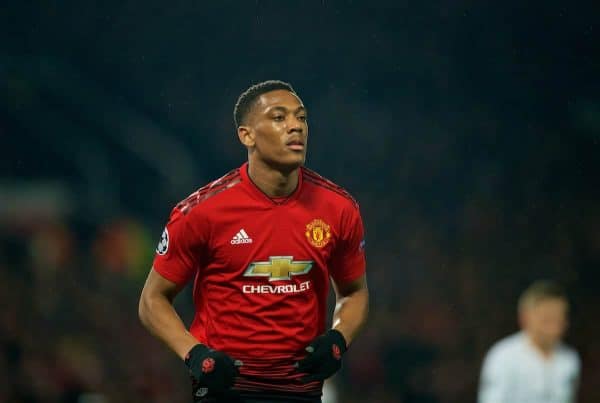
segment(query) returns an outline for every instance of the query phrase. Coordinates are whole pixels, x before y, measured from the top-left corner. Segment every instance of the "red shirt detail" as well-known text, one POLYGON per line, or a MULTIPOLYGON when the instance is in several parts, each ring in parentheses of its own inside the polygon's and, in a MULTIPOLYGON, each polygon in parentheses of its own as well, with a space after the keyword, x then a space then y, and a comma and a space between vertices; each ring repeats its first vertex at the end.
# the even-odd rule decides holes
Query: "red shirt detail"
POLYGON ((365 265, 363 225, 356 202, 342 189, 311 171, 301 168, 297 190, 283 201, 274 201, 255 186, 247 175, 247 164, 202 188, 176 206, 167 224, 168 246, 155 255, 154 269, 167 279, 183 286, 195 275, 193 295, 196 312, 190 331, 201 342, 244 362, 236 387, 247 390, 264 389, 303 392, 320 392, 320 382, 304 385, 299 382, 301 375, 292 366, 305 355, 304 348, 325 330, 327 301, 330 276, 337 284, 352 281, 365 274, 365 265))

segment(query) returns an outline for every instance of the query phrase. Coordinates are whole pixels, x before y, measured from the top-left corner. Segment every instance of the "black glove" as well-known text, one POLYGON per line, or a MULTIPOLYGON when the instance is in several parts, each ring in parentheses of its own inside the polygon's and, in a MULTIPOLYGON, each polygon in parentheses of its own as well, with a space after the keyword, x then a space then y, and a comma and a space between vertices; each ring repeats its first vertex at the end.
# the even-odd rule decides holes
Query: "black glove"
POLYGON ((296 364, 297 370, 310 374, 300 379, 305 383, 315 381, 321 381, 327 379, 341 368, 341 359, 347 348, 346 342, 342 334, 338 330, 331 329, 318 337, 304 349, 308 352, 307 356, 296 364))
POLYGON ((185 363, 190 371, 190 377, 192 381, 194 397, 199 398, 207 396, 222 396, 229 392, 234 383, 234 379, 239 373, 239 367, 243 365, 241 361, 233 359, 223 352, 211 349, 202 344, 196 344, 188 353, 185 358, 185 363))

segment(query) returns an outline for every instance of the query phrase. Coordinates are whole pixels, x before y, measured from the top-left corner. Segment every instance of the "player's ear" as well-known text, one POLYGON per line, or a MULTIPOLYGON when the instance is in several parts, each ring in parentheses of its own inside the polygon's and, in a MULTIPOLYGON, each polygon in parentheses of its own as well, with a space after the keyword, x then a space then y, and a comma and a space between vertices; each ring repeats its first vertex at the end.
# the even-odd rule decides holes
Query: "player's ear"
POLYGON ((253 147, 255 144, 255 135, 251 128, 250 128, 246 126, 239 126, 237 130, 238 137, 240 141, 244 146, 249 147, 253 147))

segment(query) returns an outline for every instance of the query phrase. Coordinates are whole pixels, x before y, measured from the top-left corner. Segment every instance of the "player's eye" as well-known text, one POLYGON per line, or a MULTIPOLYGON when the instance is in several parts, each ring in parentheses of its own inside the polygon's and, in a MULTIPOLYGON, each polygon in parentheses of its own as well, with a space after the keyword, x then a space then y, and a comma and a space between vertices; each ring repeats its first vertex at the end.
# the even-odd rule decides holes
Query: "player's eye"
POLYGON ((307 119, 308 118, 304 115, 301 115, 297 116, 297 119, 303 122, 305 122, 307 119))
POLYGON ((278 121, 282 121, 286 118, 282 115, 275 115, 274 117, 273 115, 273 120, 278 121))

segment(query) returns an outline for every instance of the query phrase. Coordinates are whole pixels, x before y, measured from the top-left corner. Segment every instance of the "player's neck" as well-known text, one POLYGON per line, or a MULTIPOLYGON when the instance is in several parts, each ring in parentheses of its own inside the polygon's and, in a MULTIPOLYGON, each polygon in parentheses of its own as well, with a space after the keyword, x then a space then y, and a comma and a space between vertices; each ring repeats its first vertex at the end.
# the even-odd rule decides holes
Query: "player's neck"
POLYGON ((555 345, 549 345, 538 340, 537 340, 535 336, 531 334, 526 332, 527 337, 529 341, 532 346, 544 359, 548 359, 552 358, 554 352, 556 347, 555 345))
POLYGON ((285 197, 290 195, 297 189, 299 174, 299 168, 292 169, 289 172, 276 169, 265 164, 251 159, 248 166, 248 175, 255 185, 264 193, 270 197, 285 197))

